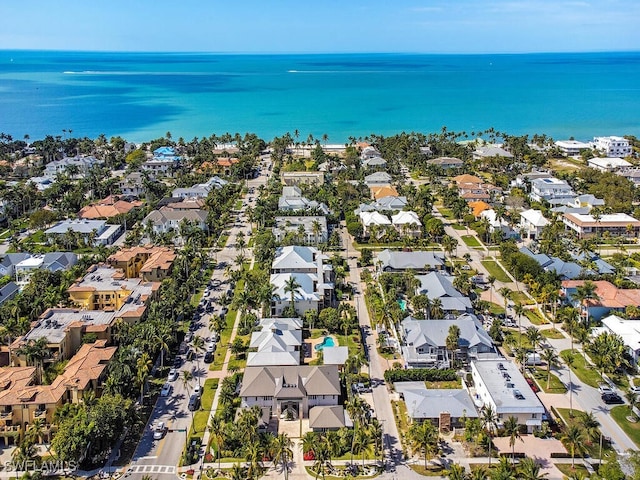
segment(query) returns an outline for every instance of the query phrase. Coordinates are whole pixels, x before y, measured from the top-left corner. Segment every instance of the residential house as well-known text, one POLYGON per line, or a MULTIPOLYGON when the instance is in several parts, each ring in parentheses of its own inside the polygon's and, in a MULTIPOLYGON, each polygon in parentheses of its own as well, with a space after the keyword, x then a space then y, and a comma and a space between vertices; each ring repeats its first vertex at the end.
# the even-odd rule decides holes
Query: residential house
POLYGON ((48 163, 45 167, 43 175, 46 178, 55 181, 57 175, 71 171, 77 171, 77 173, 72 176, 75 178, 83 178, 94 165, 99 165, 104 162, 92 156, 77 156, 75 157, 66 157, 60 160, 55 160, 48 163))
POLYGON ((530 239, 535 239, 539 237, 544 227, 548 225, 549 221, 545 218, 540 210, 529 209, 520 213, 520 221, 519 228, 523 233, 523 237, 530 239))
POLYGON ((471 371, 477 398, 476 404, 482 406, 489 405, 496 414, 498 428, 502 428, 506 420, 510 417, 515 417, 519 425, 526 428, 528 433, 538 430, 542 424, 545 408, 530 387, 516 365, 503 357, 496 359, 479 359, 471 362, 471 371))
POLYGON ((138 246, 122 249, 108 257, 106 261, 108 265, 123 272, 126 278, 134 278, 139 277, 146 282, 160 282, 166 278, 171 274, 172 267, 176 257, 175 251, 167 247, 148 245, 143 246, 138 246))
POLYGON ((198 228, 205 231, 208 229, 207 218, 207 211, 197 209, 177 210, 166 206, 151 212, 144 218, 142 224, 146 227, 150 224, 154 233, 159 234, 167 233, 172 231, 179 235, 180 231, 180 226, 182 222, 190 222, 198 228))
POLYGON ((620 170, 614 173, 628 179, 630 181, 637 187, 640 186, 640 168, 630 168, 628 169, 620 170))
POLYGON ((555 146, 566 156, 575 156, 579 155, 584 150, 591 150, 592 146, 590 143, 586 143, 574 140, 562 140, 555 142, 555 146))
POLYGON ((625 289, 619 288, 607 281, 601 280, 591 282, 595 285, 595 292, 596 298, 585 300, 580 304, 573 299, 578 287, 584 285, 585 280, 567 280, 562 282, 561 287, 561 294, 568 302, 580 307, 583 315, 588 315, 589 319, 599 320, 605 316, 613 312, 624 312, 627 307, 632 306, 637 307, 640 303, 640 289, 625 289))
POLYGON ((76 254, 69 252, 52 252, 44 254, 36 254, 25 258, 21 261, 15 264, 14 272, 16 283, 22 288, 28 284, 32 273, 36 270, 46 270, 53 272, 67 270, 77 264, 78 258, 76 254))
POLYGON ((391 226, 392 224, 388 217, 376 211, 367 211, 359 213, 360 220, 363 226, 363 234, 368 237, 371 233, 372 227, 378 228, 378 229, 391 226))
POLYGON ((532 200, 538 202, 546 201, 553 205, 564 204, 568 203, 576 196, 571 187, 565 180, 561 180, 554 177, 549 177, 545 178, 531 179, 531 191, 529 195, 532 200))
POLYGON ((344 427, 351 428, 353 427, 353 423, 346 410, 342 405, 335 405, 333 406, 314 406, 309 409, 309 428, 314 432, 319 432, 334 431, 344 427))
MULTIPOLYGON (((146 189, 144 180, 145 176, 140 172, 131 172, 122 179, 119 184, 120 190, 124 196, 144 197, 146 189)), ((149 181, 156 181, 153 175, 148 176, 149 181)))
POLYGON ((394 388, 406 405, 407 413, 413 422, 431 422, 441 432, 448 432, 454 428, 464 428, 466 419, 478 418, 478 413, 467 389, 426 389, 424 382, 394 382, 394 388))
POLYGON ((354 212, 357 216, 362 212, 379 211, 377 212, 399 211, 404 209, 407 205, 407 198, 404 196, 399 197, 391 196, 387 196, 379 199, 374 202, 367 204, 362 203, 354 212))
POLYGON ((242 408, 250 408, 256 405, 260 406, 269 417, 287 414, 295 418, 308 418, 310 409, 317 406, 334 406, 339 405, 341 390, 338 368, 334 365, 312 366, 254 366, 245 368, 241 389, 239 393, 242 408))
POLYGON ((454 359, 465 361, 495 354, 493 343, 487 332, 483 329, 479 320, 473 314, 464 314, 455 319, 447 320, 418 320, 412 317, 406 317, 401 323, 402 353, 406 368, 451 368, 454 359), (460 334, 457 351, 449 351, 446 346, 450 328, 455 325, 460 329, 460 334))
POLYGON ((449 170, 459 168, 461 168, 464 164, 463 160, 453 157, 440 157, 432 159, 426 161, 427 164, 436 167, 440 168, 444 170, 449 170))
POLYGON ((567 204, 568 207, 579 208, 587 207, 590 210, 595 207, 604 207, 606 202, 602 199, 600 199, 591 194, 583 194, 575 197, 572 201, 567 204))
POLYGON ((594 148, 605 154, 608 157, 616 157, 620 158, 628 156, 632 154, 632 148, 629 141, 625 138, 618 136, 606 136, 602 137, 594 137, 593 142, 594 148))
POLYGON ((412 211, 401 211, 391 217, 391 223, 396 230, 403 235, 407 235, 416 238, 420 238, 422 235, 422 224, 417 214, 412 211))
POLYGON ((279 199, 278 204, 279 211, 299 211, 303 210, 310 211, 316 211, 317 214, 328 215, 330 212, 327 206, 323 203, 308 200, 306 197, 302 196, 302 190, 297 186, 285 186, 279 199))
POLYGON ((31 253, 22 252, 20 253, 10 253, 4 254, 0 260, 0 276, 8 276, 13 278, 15 274, 15 265, 31 256, 31 253))
POLYGON ((613 237, 620 236, 628 238, 637 238, 640 232, 640 222, 626 213, 605 214, 595 217, 591 214, 563 213, 563 223, 570 229, 576 232, 579 238, 589 238, 595 236, 609 235, 613 237))
POLYGON ((302 184, 313 185, 323 185, 325 180, 323 172, 315 171, 297 171, 293 172, 281 172, 281 178, 284 184, 288 186, 298 185, 302 184))
POLYGON ((364 177, 364 182, 368 187, 383 186, 387 186, 391 184, 392 180, 391 175, 383 171, 378 171, 380 172, 375 172, 364 177))
POLYGON ((0 305, 2 305, 16 296, 19 291, 18 285, 15 282, 11 281, 6 284, 0 288, 0 305))
MULTIPOLYGON (((123 271, 104 264, 98 264, 90 267, 84 277, 73 283, 68 290, 71 303, 80 309, 94 311, 102 310, 111 311, 120 311, 134 299, 139 300, 145 305, 152 299, 156 297, 160 286, 160 282, 146 282, 139 278, 127 278, 123 271)), ((140 321, 144 310, 135 309, 131 322, 140 321)))
POLYGON ((416 293, 425 295, 432 301, 436 299, 440 301, 442 310, 446 316, 453 315, 458 315, 466 313, 473 313, 473 308, 470 299, 458 291, 453 285, 452 278, 441 272, 431 272, 425 275, 416 275, 415 278, 421 283, 416 289, 416 293))
POLYGON ((377 254, 376 258, 376 262, 379 272, 402 272, 407 270, 411 270, 418 273, 436 270, 440 270, 444 268, 444 258, 442 254, 438 252, 426 251, 394 251, 386 249, 377 254))
POLYGON ((143 204, 143 202, 137 200, 131 201, 122 200, 121 197, 110 195, 104 199, 84 207, 78 212, 78 217, 82 219, 109 219, 121 215, 125 215, 135 208, 140 208, 143 204))
POLYGON ((247 366, 299 365, 301 360, 302 332, 302 321, 298 318, 293 318, 280 322, 276 319, 269 319, 261 322, 262 329, 259 331, 254 331, 251 336, 249 347, 252 351, 248 353, 247 362, 247 366), (295 326, 299 328, 291 328, 295 326))
POLYGON ((95 396, 100 396, 104 382, 107 376, 107 368, 116 351, 116 347, 107 347, 104 341, 96 341, 82 346, 66 365, 63 372, 56 377, 50 385, 36 384, 36 367, 28 366, 4 367, 0 369, 0 384, 2 388, 0 392, 0 438, 4 439, 5 445, 9 445, 11 439, 15 441, 23 435, 28 427, 37 420, 43 420, 44 424, 39 441, 50 442, 54 417, 59 407, 66 403, 79 403, 90 392, 95 396))
POLYGON ((587 161, 588 166, 595 169, 599 170, 603 172, 613 172, 618 170, 632 167, 633 165, 629 162, 621 158, 615 157, 607 157, 603 158, 599 157, 595 157, 588 160, 587 161))
POLYGON ((326 243, 328 240, 328 230, 326 217, 317 215, 311 216, 279 216, 275 217, 275 225, 272 229, 276 242, 282 242, 286 235, 290 233, 296 237, 300 236, 301 231, 304 231, 303 238, 298 240, 303 243, 310 244, 326 243))
POLYGON ((322 363, 325 365, 337 365, 341 369, 345 364, 349 356, 348 346, 324 346, 322 350, 322 363))
POLYGON ((172 197, 185 199, 196 198, 204 199, 207 198, 210 192, 215 189, 219 189, 228 183, 228 182, 216 176, 212 177, 205 183, 195 184, 191 187, 177 188, 172 191, 172 197))
POLYGON ((503 218, 498 218, 496 211, 492 209, 488 209, 481 212, 480 217, 488 222, 489 232, 492 233, 499 231, 503 233, 505 238, 512 237, 516 237, 517 233, 512 229, 508 221, 503 218))
POLYGON ((371 194, 373 199, 378 200, 382 199, 382 198, 391 196, 396 197, 400 196, 395 187, 386 185, 387 186, 371 186, 370 188, 371 194))
POLYGON ((153 157, 142 164, 142 169, 145 171, 160 175, 169 176, 173 174, 176 169, 180 166, 182 160, 181 158, 172 147, 160 147, 153 151, 153 157))
POLYGON ((286 308, 290 306, 292 292, 285 291, 287 283, 293 277, 300 287, 294 292, 295 309, 302 314, 307 311, 312 310, 316 311, 321 307, 331 306, 333 302, 333 294, 334 288, 332 267, 324 262, 328 257, 314 247, 292 246, 278 248, 271 268, 270 282, 274 289, 273 299, 271 303, 271 315, 280 316, 286 308))
POLYGON ((604 330, 621 337, 627 349, 628 354, 634 364, 637 364, 640 357, 640 320, 631 320, 622 318, 616 315, 609 315, 601 320, 604 330))
POLYGON ((366 146, 362 149, 360 157, 363 160, 374 158, 381 157, 381 154, 375 147, 371 146, 366 146))
POLYGON ((502 146, 494 144, 487 144, 489 145, 478 146, 472 154, 474 161, 486 159, 487 158, 496 157, 513 158, 513 155, 509 152, 502 148, 502 146))
POLYGON ((58 223, 44 232, 46 236, 53 240, 72 232, 76 235, 83 238, 86 245, 93 246, 103 245, 106 246, 113 244, 122 232, 122 225, 113 225, 107 224, 105 220, 91 220, 81 219, 79 220, 65 220, 58 223))
POLYGON ((379 157, 373 157, 367 158, 362 161, 362 166, 367 169, 374 170, 382 170, 386 168, 388 163, 384 158, 377 156, 379 157))
POLYGON ((484 211, 492 209, 491 205, 483 201, 477 201, 473 202, 473 201, 468 203, 469 207, 470 207, 475 218, 479 218, 484 211))

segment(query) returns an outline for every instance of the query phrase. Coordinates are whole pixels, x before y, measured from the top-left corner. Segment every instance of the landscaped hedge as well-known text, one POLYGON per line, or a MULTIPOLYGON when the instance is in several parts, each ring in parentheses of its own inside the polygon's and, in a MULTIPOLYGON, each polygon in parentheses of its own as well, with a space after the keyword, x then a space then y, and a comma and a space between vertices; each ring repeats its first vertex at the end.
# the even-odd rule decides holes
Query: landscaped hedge
POLYGON ((456 371, 452 369, 434 369, 418 368, 416 369, 409 369, 389 370, 385 371, 384 376, 386 382, 391 383, 406 381, 449 381, 457 379, 456 371))

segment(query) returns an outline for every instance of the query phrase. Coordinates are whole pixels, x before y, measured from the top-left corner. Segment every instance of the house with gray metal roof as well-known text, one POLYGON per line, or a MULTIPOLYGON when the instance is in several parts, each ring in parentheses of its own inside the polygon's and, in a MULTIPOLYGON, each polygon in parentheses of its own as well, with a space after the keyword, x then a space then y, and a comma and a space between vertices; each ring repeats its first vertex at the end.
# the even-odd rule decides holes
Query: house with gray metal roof
POLYGON ((376 264, 381 272, 402 272, 406 270, 414 270, 418 272, 425 272, 435 270, 440 270, 444 268, 444 258, 442 254, 438 252, 426 251, 394 251, 386 249, 377 254, 376 264))
POLYGON ((464 427, 465 418, 478 418, 476 407, 467 389, 427 389, 424 382, 395 382, 394 387, 406 405, 407 413, 413 421, 421 422, 430 421, 441 431, 447 431, 453 428, 464 427))
POLYGON ((410 368, 449 368, 452 363, 454 354, 456 359, 464 361, 489 354, 493 355, 495 351, 491 338, 483 328, 479 320, 473 314, 464 314, 455 319, 447 320, 419 320, 409 316, 404 319, 401 323, 402 352, 405 365, 410 368), (449 334, 450 327, 456 325, 460 331, 458 348, 454 353, 448 350, 446 341, 449 334))
POLYGON ((315 406, 309 409, 309 426, 313 432, 322 432, 334 430, 334 431, 344 427, 353 428, 353 423, 346 410, 343 406, 339 405, 334 406, 315 406))
POLYGON ((20 291, 18 286, 15 282, 11 281, 5 285, 0 288, 0 305, 4 304, 7 301, 12 299, 20 291))
POLYGON ((375 186, 387 185, 391 184, 392 180, 391 175, 386 172, 380 171, 381 172, 376 172, 366 176, 365 175, 364 182, 368 187, 375 186))
POLYGON ((278 416, 289 413, 293 418, 308 418, 310 409, 317 406, 335 406, 340 404, 341 387, 337 366, 333 365, 313 366, 301 365, 299 366, 255 366, 246 368, 244 374, 239 394, 242 408, 249 408, 258 405, 271 416, 278 416))
POLYGON ((431 272, 428 274, 415 276, 416 279, 420 281, 420 285, 416 288, 416 293, 425 295, 431 300, 440 299, 442 309, 445 314, 455 314, 472 313, 473 311, 471 300, 460 292, 453 286, 452 277, 440 272, 431 272))

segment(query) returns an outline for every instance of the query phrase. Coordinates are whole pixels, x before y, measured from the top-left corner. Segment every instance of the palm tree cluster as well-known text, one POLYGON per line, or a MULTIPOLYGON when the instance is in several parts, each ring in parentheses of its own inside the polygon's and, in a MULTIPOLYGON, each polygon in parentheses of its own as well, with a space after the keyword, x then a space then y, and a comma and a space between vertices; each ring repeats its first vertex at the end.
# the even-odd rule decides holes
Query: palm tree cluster
POLYGON ((547 477, 547 473, 543 473, 541 465, 537 463, 534 459, 528 457, 521 459, 517 466, 514 466, 506 457, 502 457, 497 465, 490 471, 483 467, 475 468, 470 472, 466 472, 465 468, 457 464, 452 464, 447 473, 448 480, 542 480, 547 477))
POLYGON ((585 349, 599 370, 606 373, 613 373, 617 370, 623 367, 629 367, 630 365, 628 350, 624 343, 623 338, 614 333, 608 332, 604 332, 591 339, 586 345, 585 349))

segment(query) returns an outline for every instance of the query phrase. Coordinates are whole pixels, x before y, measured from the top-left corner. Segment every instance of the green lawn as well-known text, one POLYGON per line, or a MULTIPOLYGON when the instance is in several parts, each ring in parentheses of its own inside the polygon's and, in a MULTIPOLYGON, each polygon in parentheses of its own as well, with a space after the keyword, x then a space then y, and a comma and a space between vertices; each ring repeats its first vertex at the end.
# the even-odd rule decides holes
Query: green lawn
POLYGON ((526 309, 528 310, 525 310, 525 315, 529 320, 529 321, 535 325, 540 325, 548 323, 540 316, 541 315, 537 312, 538 311, 526 309))
POLYGON ((243 203, 241 199, 240 199, 236 201, 234 207, 235 210, 241 210, 242 208, 243 203))
POLYGON ((588 475, 588 471, 586 467, 580 463, 576 463, 574 468, 572 470, 572 465, 569 463, 555 463, 554 465, 560 470, 562 474, 566 475, 568 477, 577 472, 583 474, 586 478, 588 475))
POLYGON ((451 225, 455 230, 464 231, 468 229, 463 225, 457 224, 453 224, 451 225))
POLYGON ((12 234, 11 230, 7 229, 8 230, 4 230, 1 234, 0 232, 0 240, 4 240, 10 237, 12 234))
MULTIPOLYGON (((519 291, 515 290, 517 291, 512 291, 511 297, 510 299, 515 303, 519 303, 523 305, 531 305, 534 303, 526 294, 526 293, 519 291)), ((543 320, 538 320, 541 321, 543 320)))
POLYGON ((425 384, 427 389, 458 389, 462 388, 461 385, 461 381, 458 377, 458 379, 450 381, 426 381, 425 384))
MULTIPOLYGON (((585 363, 584 357, 574 349, 574 359, 572 371, 581 381, 597 389, 599 383, 603 381, 602 377, 596 369, 590 365, 585 363)), ((570 350, 562 350, 561 355, 564 360, 565 359, 570 350)))
POLYGON ((222 248, 224 248, 229 237, 229 236, 224 234, 220 236, 217 243, 217 247, 222 248))
MULTIPOLYGON (((222 369, 224 362, 233 327, 236 320, 237 312, 236 310, 230 309, 226 317, 226 326, 220 334, 220 339, 218 343, 218 347, 214 355, 214 360, 208 368, 213 371, 222 369)), ((244 288, 244 280, 240 279, 237 284, 234 295, 240 293, 244 288)))
POLYGON ((552 371, 550 379, 549 389, 547 389, 547 373, 546 368, 537 367, 533 376, 536 380, 538 385, 545 393, 554 394, 563 394, 567 392, 567 388, 552 371))
POLYGON ((497 281, 504 282, 510 282, 511 280, 503 269, 496 261, 492 260, 482 260, 482 264, 491 276, 495 277, 497 281))
POLYGON ((461 237, 465 244, 470 247, 474 248, 478 247, 482 247, 482 245, 478 239, 475 236, 471 235, 462 235, 461 237))
POLYGON ((201 436, 207 426, 214 397, 218 384, 218 379, 209 379, 204 382, 203 394, 201 400, 201 408, 195 413, 190 435, 191 436, 201 436))
POLYGON ((546 338, 553 339, 560 339, 564 338, 564 336, 561 331, 558 330, 554 328, 550 329, 541 329, 539 330, 542 335, 546 338))
POLYGON ((628 405, 618 405, 620 406, 613 407, 610 414, 622 429, 636 445, 640 447, 640 422, 633 423, 627 420, 627 417, 630 413, 630 409, 628 405))
POLYGON ((447 470, 438 465, 428 465, 427 469, 424 466, 424 460, 421 460, 421 463, 410 464, 410 468, 420 475, 425 476, 440 477, 441 479, 443 475, 446 475, 447 470))
POLYGON ((42 243, 46 243, 46 237, 44 233, 44 231, 40 230, 32 234, 27 237, 24 241, 25 242, 42 243))
POLYGON ((449 209, 445 207, 437 207, 437 209, 445 219, 450 220, 455 220, 455 216, 454 216, 452 211, 449 209))
MULTIPOLYGON (((556 410, 566 422, 574 422, 578 424, 582 423, 583 419, 587 414, 581 410, 573 409, 573 417, 570 417, 568 408, 557 408, 556 410)), ((585 442, 586 453, 592 458, 600 458, 600 448, 599 441, 592 441, 590 442, 585 442)), ((602 459, 615 458, 616 454, 611 445, 604 441, 602 452, 602 459)))
POLYGON ((503 314, 505 313, 505 310, 503 306, 495 303, 490 303, 490 305, 489 310, 492 315, 503 314))

